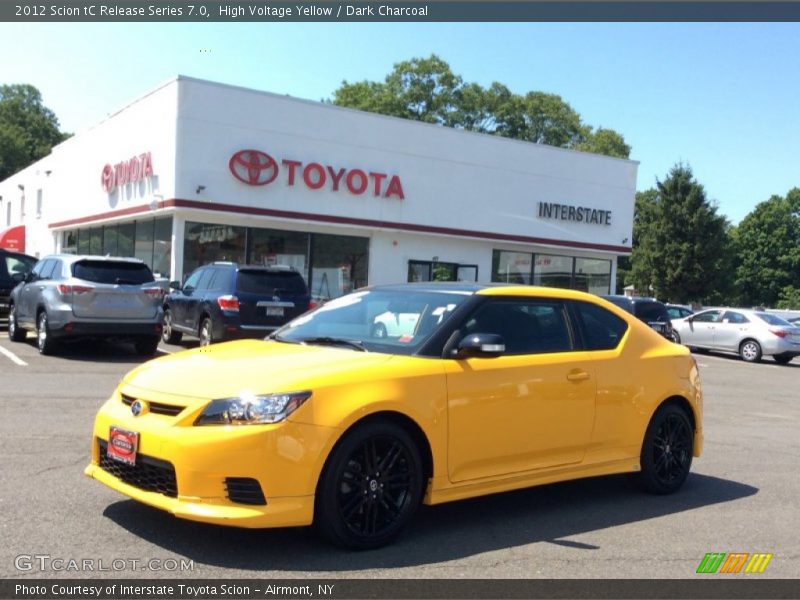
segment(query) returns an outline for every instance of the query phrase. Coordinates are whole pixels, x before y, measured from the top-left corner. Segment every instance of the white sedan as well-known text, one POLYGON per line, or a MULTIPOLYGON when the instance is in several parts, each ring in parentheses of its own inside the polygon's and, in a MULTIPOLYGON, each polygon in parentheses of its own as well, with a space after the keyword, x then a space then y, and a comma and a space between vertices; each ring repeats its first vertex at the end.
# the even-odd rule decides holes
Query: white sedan
POLYGON ((741 309, 713 309, 700 312, 672 322, 678 342, 693 348, 738 353, 743 360, 750 362, 758 362, 765 355, 770 355, 778 364, 787 364, 795 357, 800 355, 800 328, 775 315, 760 311, 741 309))

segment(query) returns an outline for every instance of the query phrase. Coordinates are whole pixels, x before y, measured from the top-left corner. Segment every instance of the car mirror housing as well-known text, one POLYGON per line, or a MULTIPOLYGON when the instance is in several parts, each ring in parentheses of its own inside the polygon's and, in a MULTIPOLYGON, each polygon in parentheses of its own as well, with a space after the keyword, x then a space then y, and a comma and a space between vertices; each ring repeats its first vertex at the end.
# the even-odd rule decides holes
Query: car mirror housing
POLYGON ((179 290, 182 288, 181 283, 178 281, 170 281, 169 283, 169 287, 170 289, 179 290))
POLYGON ((465 336, 459 343, 457 347, 456 358, 494 358, 503 355, 506 349, 502 336, 496 334, 484 333, 473 333, 465 336))
POLYGON ((11 280, 15 283, 13 284, 18 284, 23 282, 26 281, 27 274, 19 272, 16 272, 11 274, 11 280))

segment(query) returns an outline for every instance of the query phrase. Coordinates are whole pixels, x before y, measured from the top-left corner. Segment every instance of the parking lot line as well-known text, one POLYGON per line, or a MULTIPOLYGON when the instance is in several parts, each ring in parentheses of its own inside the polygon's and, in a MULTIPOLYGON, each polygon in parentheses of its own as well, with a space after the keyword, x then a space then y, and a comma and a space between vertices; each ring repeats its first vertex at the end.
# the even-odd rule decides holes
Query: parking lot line
POLYGON ((13 353, 2 346, 0 346, 0 352, 11 360, 11 361, 20 366, 28 366, 28 364, 13 353))

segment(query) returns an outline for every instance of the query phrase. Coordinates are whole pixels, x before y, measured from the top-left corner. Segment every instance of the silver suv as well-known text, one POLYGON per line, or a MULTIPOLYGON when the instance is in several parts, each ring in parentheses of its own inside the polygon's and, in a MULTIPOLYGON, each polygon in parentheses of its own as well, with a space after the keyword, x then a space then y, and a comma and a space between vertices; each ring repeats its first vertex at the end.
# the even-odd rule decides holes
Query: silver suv
POLYGON ((24 341, 28 329, 36 332, 39 353, 52 354, 57 349, 59 342, 69 338, 88 337, 114 338, 134 341, 137 352, 142 355, 151 355, 155 353, 162 329, 163 309, 163 290, 156 283, 149 267, 138 259, 72 255, 54 255, 43 258, 12 292, 10 298, 8 333, 12 341, 24 341))

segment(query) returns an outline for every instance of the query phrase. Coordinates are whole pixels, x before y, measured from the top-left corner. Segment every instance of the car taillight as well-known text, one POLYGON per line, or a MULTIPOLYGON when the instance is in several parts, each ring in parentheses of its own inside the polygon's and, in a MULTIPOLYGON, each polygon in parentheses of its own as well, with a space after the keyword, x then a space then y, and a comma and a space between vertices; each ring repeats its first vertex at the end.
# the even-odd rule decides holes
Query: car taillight
POLYGON ((157 297, 161 298, 164 294, 163 290, 160 288, 147 288, 143 290, 144 292, 147 296, 157 297))
POLYGON ((222 310, 233 311, 239 311, 239 299, 235 296, 228 295, 224 296, 217 297, 217 302, 219 306, 222 310))
POLYGON ((310 300, 308 305, 308 309, 311 310, 317 307, 318 305, 318 303, 314 300, 310 300))
POLYGON ((72 293, 77 294, 88 293, 92 292, 95 288, 88 286, 76 285, 58 284, 57 288, 61 294, 70 294, 72 293))
POLYGON ((789 332, 779 329, 770 329, 769 331, 775 335, 781 338, 784 338, 788 336, 789 332))

